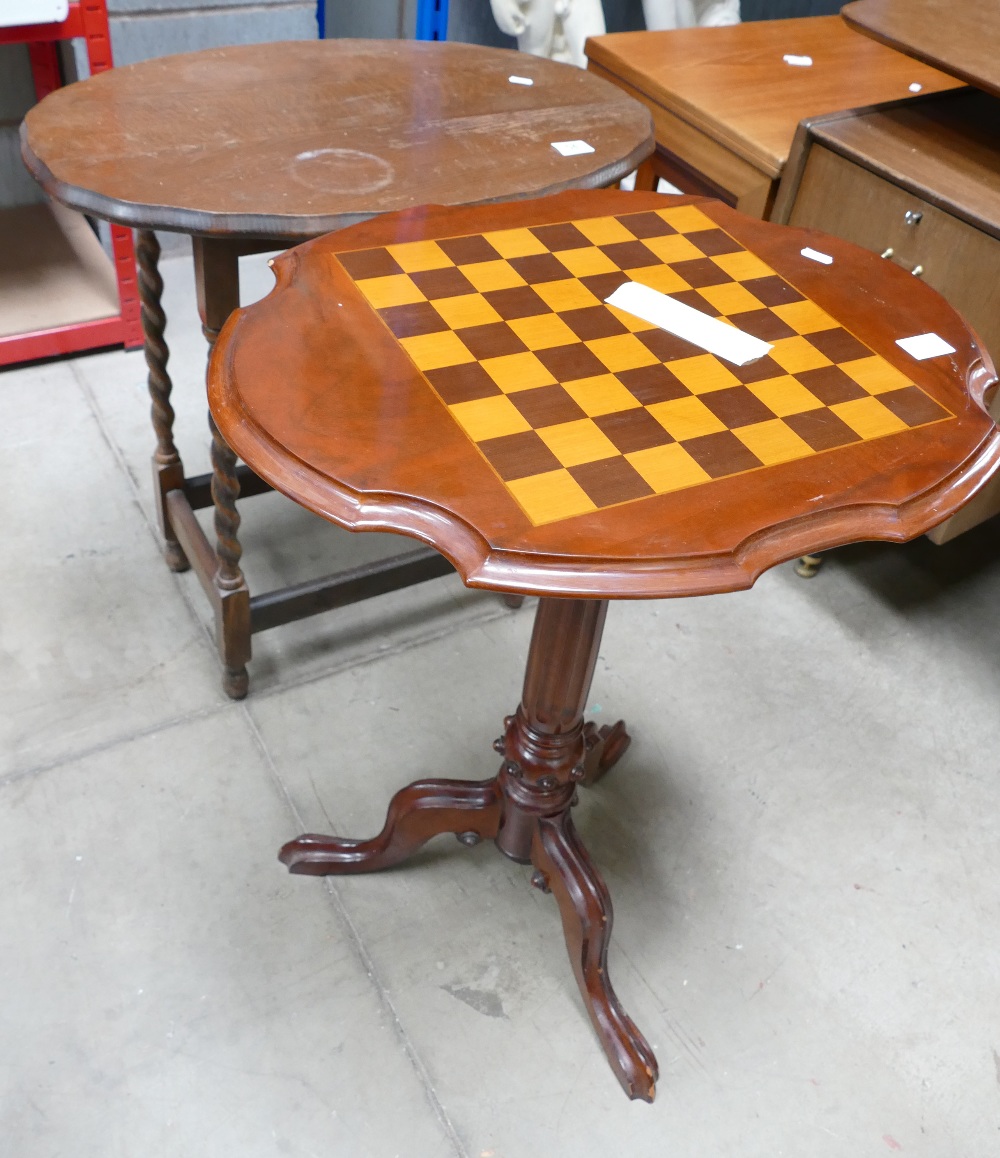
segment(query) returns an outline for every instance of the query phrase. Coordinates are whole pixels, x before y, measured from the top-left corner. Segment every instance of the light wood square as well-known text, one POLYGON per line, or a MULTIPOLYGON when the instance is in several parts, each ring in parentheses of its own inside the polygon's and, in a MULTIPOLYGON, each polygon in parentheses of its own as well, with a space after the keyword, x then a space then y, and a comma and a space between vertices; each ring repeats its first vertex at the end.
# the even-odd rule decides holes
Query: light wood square
POLYGON ((539 525, 597 510, 596 506, 567 470, 558 470, 513 481, 506 484, 533 524, 539 525))
POLYGON ((870 394, 874 395, 912 385, 911 379, 878 355, 849 362, 840 364, 840 369, 870 394))
POLYGON ((577 249, 558 252, 554 255, 557 259, 573 276, 580 278, 600 274, 618 272, 619 267, 596 246, 577 249))
POLYGON ((790 337, 774 341, 770 357, 789 373, 792 374, 832 365, 832 361, 813 346, 803 337, 790 337))
POLYGON ((632 332, 642 332, 657 328, 655 324, 649 322, 615 306, 607 305, 607 307, 616 318, 632 332))
POLYGON ((711 354, 705 354, 671 361, 666 364, 668 369, 690 390, 695 394, 701 394, 738 385, 739 381, 733 373, 718 358, 711 354))
POLYGON ((747 389, 775 414, 780 418, 816 409, 824 405, 808 389, 791 376, 784 376, 759 382, 748 384, 747 389))
POLYGON ((759 459, 767 466, 806 457, 814 453, 811 447, 780 419, 776 419, 734 429, 733 434, 759 459))
POLYGON ((536 284, 532 287, 537 295, 555 312, 563 312, 575 309, 587 308, 600 304, 599 299, 585 286, 573 277, 568 279, 536 284))
POLYGON ((666 263, 704 259, 706 255, 681 234, 675 234, 643 239, 643 244, 661 260, 666 263))
POLYGON ((875 396, 853 400, 831 406, 832 411, 864 439, 871 439, 908 429, 907 424, 885 406, 875 396))
POLYGON ((621 382, 612 374, 608 374, 575 381, 563 384, 566 391, 588 416, 593 417, 638 408, 641 404, 621 382))
POLYGON ((463 428, 470 438, 477 442, 488 439, 530 430, 530 425, 506 396, 500 395, 455 404, 449 407, 450 412, 463 428))
POLYGON ((446 330, 437 333, 418 335, 400 339, 400 344, 421 371, 428 371, 475 361, 474 357, 453 331, 446 330))
POLYGON ((630 279, 635 282, 667 294, 678 293, 691 289, 690 285, 668 265, 647 267, 626 271, 630 279))
POLYGON ((564 466, 570 467, 619 455, 619 451, 601 430, 588 418, 541 428, 535 431, 564 466))
POLYGON ((410 273, 452 267, 454 263, 434 240, 421 240, 385 246, 387 250, 405 272, 410 273))
POLYGON ((721 315, 728 315, 762 309, 762 303, 747 290, 744 286, 737 282, 728 282, 720 285, 704 287, 698 290, 699 294, 707 300, 717 311, 721 315))
POLYGON ((541 386, 554 384, 556 380, 537 357, 528 351, 481 360, 481 366, 505 394, 541 386))
POLYGON ((727 429, 724 423, 696 397, 692 396, 652 404, 646 408, 672 437, 679 441, 719 432, 727 429))
POLYGON ((462 272, 479 293, 483 293, 526 285, 525 281, 507 261, 499 260, 468 264, 460 267, 462 272))
POLYGON ((739 252, 714 256, 712 260, 725 272, 736 281, 742 281, 771 276, 775 276, 775 271, 754 254, 744 250, 739 252))
POLYGON ((551 313, 510 320, 507 324, 530 350, 540 350, 562 345, 574 344, 579 340, 575 334, 557 314, 551 313))
POLYGON ((659 359, 654 355, 631 333, 590 340, 585 344, 611 372, 620 372, 658 363, 659 359))
POLYGON ((502 320, 496 310, 479 294, 468 294, 435 300, 433 302, 434 309, 451 328, 458 329, 495 323, 502 320))
POLYGON ((616 218, 608 216, 573 222, 577 229, 593 244, 597 246, 636 241, 635 236, 620 222, 616 218))
POLYGON ((771 307, 773 313, 800 334, 807 334, 837 327, 839 323, 812 301, 805 300, 771 307))
POLYGON ((547 253, 549 249, 526 228, 515 228, 506 230, 494 231, 483 234, 485 239, 503 258, 510 259, 547 253))
POLYGON ((711 480, 708 474, 677 442, 630 453, 624 456, 656 493, 664 494, 711 480))
POLYGON ((380 309, 426 301, 425 296, 405 273, 359 280, 355 284, 373 308, 380 309))
POLYGON ((682 232, 694 232, 702 230, 720 228, 717 223, 710 218, 695 206, 690 205, 657 211, 661 218, 676 229, 682 232))

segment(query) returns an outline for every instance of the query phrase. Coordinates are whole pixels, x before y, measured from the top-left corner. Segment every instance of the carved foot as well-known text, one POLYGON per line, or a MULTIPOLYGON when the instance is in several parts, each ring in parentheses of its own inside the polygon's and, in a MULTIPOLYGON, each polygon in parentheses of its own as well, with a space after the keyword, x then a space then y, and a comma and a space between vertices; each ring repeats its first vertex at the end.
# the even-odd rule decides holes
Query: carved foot
POLYGON ((428 780, 415 782, 393 796, 382 832, 370 840, 351 840, 307 833, 282 847, 279 858, 294 873, 314 875, 357 873, 380 870, 402 862, 433 837, 442 833, 456 833, 464 844, 475 843, 469 838, 493 839, 498 831, 500 816, 500 795, 495 780, 479 781, 428 780))
POLYGON ((570 959, 584 1003, 613 1070, 629 1098, 653 1102, 658 1071, 656 1059, 649 1045, 620 1005, 607 974, 607 953, 613 918, 610 894, 581 841, 567 812, 556 818, 540 818, 532 847, 532 862, 554 895, 558 904, 570 959))
POLYGON ((824 560, 822 555, 809 554, 800 557, 795 567, 795 573, 800 577, 806 579, 813 578, 821 568, 824 560))
POLYGON ((599 728, 592 722, 585 723, 584 736, 586 746, 585 771, 580 783, 585 786, 592 786, 623 757, 631 742, 624 720, 620 720, 612 725, 604 725, 599 728))
POLYGON ((521 607, 524 602, 524 596, 515 594, 503 594, 502 599, 505 605, 509 608, 515 610, 521 607))
POLYGON ((246 666, 238 667, 224 667, 222 679, 223 690, 228 697, 235 700, 241 700, 247 696, 249 687, 249 678, 246 666))
POLYGON ((166 539, 163 544, 165 561, 172 572, 181 573, 190 569, 190 564, 178 541, 166 539))

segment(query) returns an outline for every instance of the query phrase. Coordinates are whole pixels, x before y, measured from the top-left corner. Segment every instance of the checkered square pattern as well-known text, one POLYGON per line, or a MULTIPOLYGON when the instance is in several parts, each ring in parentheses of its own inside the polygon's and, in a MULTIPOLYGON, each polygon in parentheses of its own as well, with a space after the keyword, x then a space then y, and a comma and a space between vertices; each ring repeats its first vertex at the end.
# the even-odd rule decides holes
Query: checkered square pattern
POLYGON ((341 253, 337 259, 535 526, 756 470, 954 417, 693 205, 341 253), (642 283, 773 344, 770 355, 738 368, 603 301, 627 279, 642 283))

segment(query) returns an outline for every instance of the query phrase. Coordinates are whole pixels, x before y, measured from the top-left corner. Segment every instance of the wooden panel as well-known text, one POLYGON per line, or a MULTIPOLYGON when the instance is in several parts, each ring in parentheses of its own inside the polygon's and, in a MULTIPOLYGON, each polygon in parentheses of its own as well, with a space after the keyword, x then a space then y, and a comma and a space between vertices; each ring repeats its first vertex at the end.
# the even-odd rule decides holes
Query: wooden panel
POLYGON ((879 0, 856 0, 842 8, 843 18, 853 27, 898 50, 937 67, 980 88, 1000 95, 1000 65, 997 58, 997 46, 1000 42, 1000 6, 994 0, 879 0))
POLYGON ((927 93, 955 86, 953 79, 891 51, 849 30, 838 16, 754 22, 731 26, 612 34, 589 39, 585 50, 591 61, 649 103, 668 110, 771 177, 780 176, 798 121, 833 111, 906 97, 911 83, 919 83, 927 93), (785 53, 809 54, 815 63, 807 68, 789 66, 781 59, 785 53))

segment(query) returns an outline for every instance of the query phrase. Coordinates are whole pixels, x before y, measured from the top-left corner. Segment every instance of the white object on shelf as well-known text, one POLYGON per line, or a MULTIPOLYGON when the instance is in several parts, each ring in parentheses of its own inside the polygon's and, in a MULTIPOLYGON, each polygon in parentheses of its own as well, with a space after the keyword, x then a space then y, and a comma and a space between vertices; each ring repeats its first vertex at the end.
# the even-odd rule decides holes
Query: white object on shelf
POLYGON ((0 5, 0 27, 11 27, 36 24, 57 23, 64 21, 68 17, 69 0, 1 0, 0 5))

